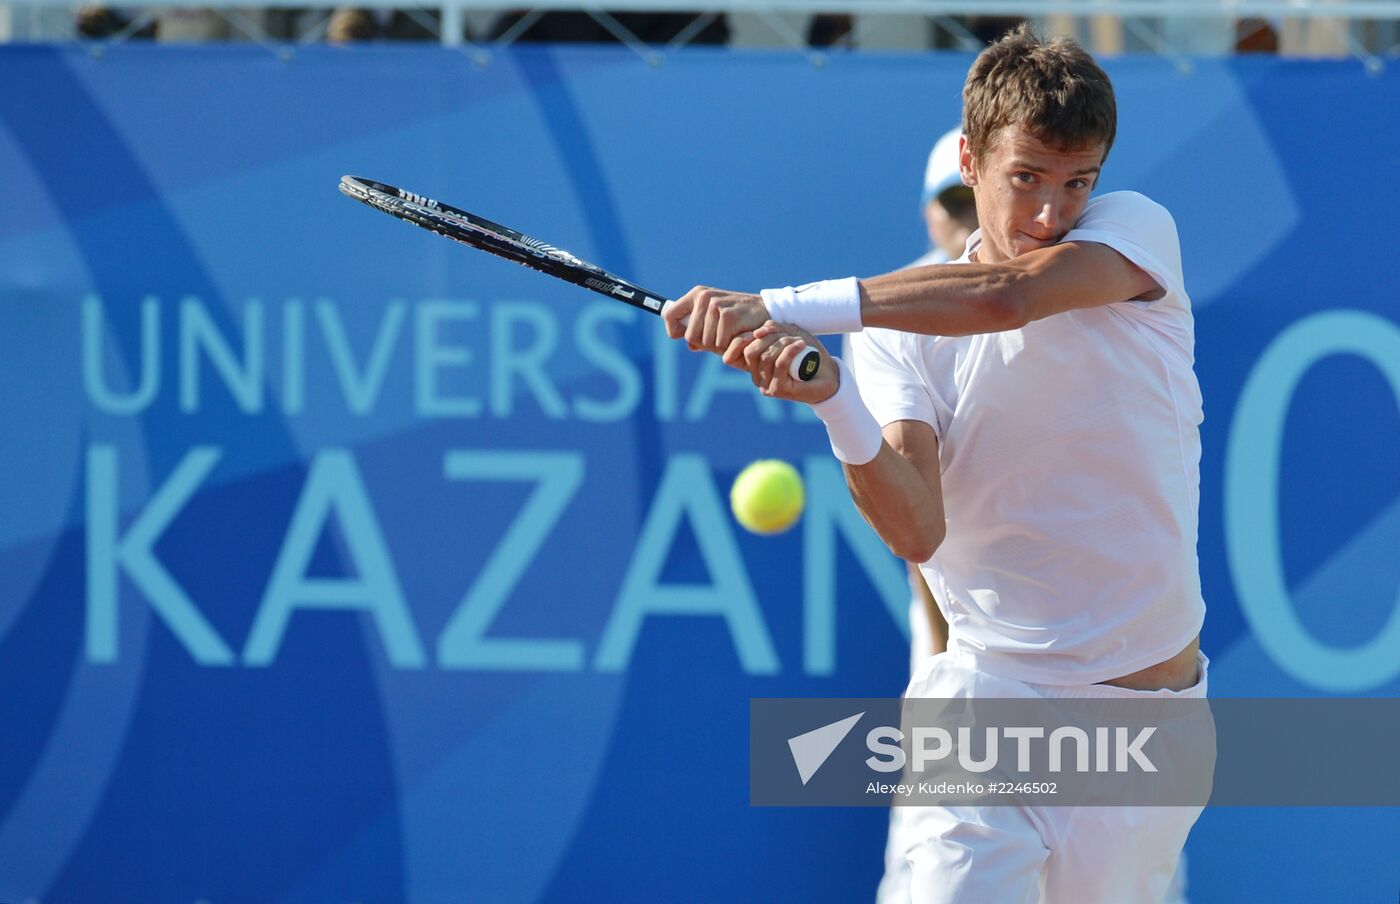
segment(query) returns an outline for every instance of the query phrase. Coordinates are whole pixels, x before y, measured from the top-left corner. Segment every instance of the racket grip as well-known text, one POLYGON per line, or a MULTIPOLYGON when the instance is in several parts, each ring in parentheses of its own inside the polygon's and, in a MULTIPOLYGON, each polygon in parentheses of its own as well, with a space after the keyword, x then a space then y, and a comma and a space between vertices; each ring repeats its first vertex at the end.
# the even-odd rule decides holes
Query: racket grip
POLYGON ((806 382, 811 380, 819 373, 821 360, 819 351, 814 348, 807 347, 792 363, 789 370, 791 378, 797 381, 806 382))
MULTIPOLYGON (((792 363, 789 369, 789 374, 793 380, 807 382, 815 378, 820 369, 820 352, 812 348, 806 348, 792 363)), ((663 313, 667 306, 675 303, 669 299, 662 308, 663 313)), ((681 321, 681 327, 687 326, 689 321, 688 317, 681 321)))

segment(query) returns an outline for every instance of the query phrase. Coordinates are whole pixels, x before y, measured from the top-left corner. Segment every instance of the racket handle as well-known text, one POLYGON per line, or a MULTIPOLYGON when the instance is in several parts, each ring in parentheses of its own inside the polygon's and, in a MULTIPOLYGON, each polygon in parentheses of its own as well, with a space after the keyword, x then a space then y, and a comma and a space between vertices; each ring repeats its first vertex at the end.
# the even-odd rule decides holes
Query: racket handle
MULTIPOLYGON (((792 363, 789 369, 790 376, 794 381, 807 382, 815 378, 820 369, 820 352, 812 348, 806 348, 792 363)), ((660 313, 664 312, 668 306, 675 302, 668 300, 660 313)), ((681 320, 682 327, 687 326, 689 321, 688 317, 681 320)))
POLYGON ((819 373, 821 360, 819 351, 814 348, 806 347, 802 353, 793 361, 789 369, 790 375, 793 380, 804 382, 812 380, 819 373))

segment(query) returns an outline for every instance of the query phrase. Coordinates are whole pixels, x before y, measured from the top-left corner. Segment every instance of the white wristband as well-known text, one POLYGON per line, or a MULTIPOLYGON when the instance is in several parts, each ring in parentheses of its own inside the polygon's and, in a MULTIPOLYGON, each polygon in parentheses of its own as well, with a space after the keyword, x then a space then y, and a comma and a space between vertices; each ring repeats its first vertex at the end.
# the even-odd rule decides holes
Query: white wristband
POLYGON ((779 323, 793 324, 815 334, 853 333, 862 331, 860 285, 856 277, 810 283, 802 286, 762 290, 761 295, 771 319, 779 323))
POLYGON ((831 361, 837 366, 839 377, 838 391, 825 401, 813 404, 811 409, 825 424, 832 449, 836 458, 846 464, 857 465, 869 463, 878 455, 884 442, 880 426, 864 404, 852 373, 841 362, 839 358, 831 357, 831 361))

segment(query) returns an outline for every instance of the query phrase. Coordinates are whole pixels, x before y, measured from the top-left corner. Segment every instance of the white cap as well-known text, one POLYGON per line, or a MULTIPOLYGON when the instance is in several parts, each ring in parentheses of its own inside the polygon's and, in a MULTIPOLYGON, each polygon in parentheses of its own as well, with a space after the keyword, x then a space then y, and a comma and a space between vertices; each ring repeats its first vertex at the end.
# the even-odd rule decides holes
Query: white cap
POLYGON ((939 138, 933 147, 928 159, 924 180, 922 204, 926 204, 951 187, 963 184, 960 171, 959 146, 961 131, 960 126, 952 129, 939 138))

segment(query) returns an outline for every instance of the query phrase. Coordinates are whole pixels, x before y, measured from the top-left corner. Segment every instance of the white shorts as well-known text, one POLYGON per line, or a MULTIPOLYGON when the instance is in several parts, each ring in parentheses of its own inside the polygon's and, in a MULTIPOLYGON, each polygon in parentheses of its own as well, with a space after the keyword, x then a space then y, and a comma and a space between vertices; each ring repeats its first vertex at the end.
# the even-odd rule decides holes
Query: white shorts
MULTIPOLYGON (((1098 807, 950 806, 946 807, 904 807, 896 820, 905 855, 910 867, 910 899, 916 904, 1142 904, 1165 901, 1188 833, 1203 807, 1098 807)), ((909 685, 906 696, 933 698, 975 697, 1114 698, 1205 698, 1209 660, 1198 654, 1199 682, 1184 691, 1137 691, 1108 685, 1054 686, 1015 681, 976 670, 971 656, 951 651, 925 660, 909 685)))

